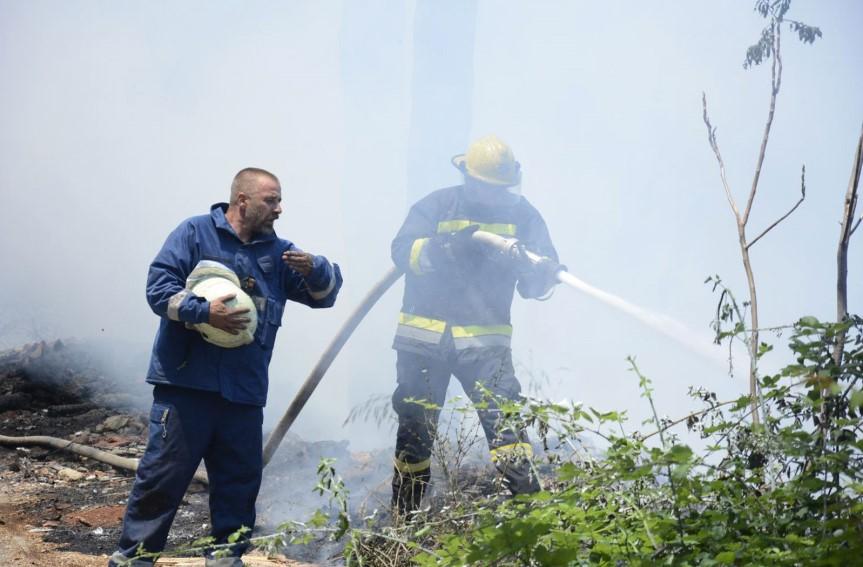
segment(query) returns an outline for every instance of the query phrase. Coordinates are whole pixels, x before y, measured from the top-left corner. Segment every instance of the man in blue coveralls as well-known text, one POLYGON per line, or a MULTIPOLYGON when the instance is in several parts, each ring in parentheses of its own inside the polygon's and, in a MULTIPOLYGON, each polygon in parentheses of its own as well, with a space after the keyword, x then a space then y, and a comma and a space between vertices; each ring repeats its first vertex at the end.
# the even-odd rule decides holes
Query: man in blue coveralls
MULTIPOLYGON (((118 551, 113 554, 108 565, 150 566, 155 559, 136 557, 142 549, 149 553, 163 551, 173 518, 200 462, 203 458, 208 473, 211 533, 217 544, 226 544, 229 536, 242 528, 254 528, 256 500, 262 477, 262 420, 268 385, 268 364, 287 299, 315 308, 332 307, 342 283, 340 268, 322 256, 311 255, 276 235, 272 226, 282 212, 280 182, 274 174, 254 167, 241 170, 231 184, 230 203, 213 204, 209 214, 186 219, 172 232, 148 270, 147 301, 160 320, 146 381, 155 386, 149 425, 149 441, 129 497, 118 551), (209 300, 192 292, 189 275, 200 265, 218 265, 233 273, 257 310, 257 325, 247 344, 233 348, 220 347, 194 329, 194 325, 205 324, 233 335, 251 331, 249 309, 232 307, 234 296, 229 294, 209 300)), ((228 548, 229 557, 206 556, 206 567, 242 567, 241 556, 248 547, 247 535, 228 548)))

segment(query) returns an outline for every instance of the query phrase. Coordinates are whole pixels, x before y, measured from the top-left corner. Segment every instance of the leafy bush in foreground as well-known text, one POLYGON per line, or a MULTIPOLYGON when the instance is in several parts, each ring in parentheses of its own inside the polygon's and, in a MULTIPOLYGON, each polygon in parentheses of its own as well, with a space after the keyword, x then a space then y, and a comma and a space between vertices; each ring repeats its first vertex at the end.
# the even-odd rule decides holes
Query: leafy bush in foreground
MULTIPOLYGON (((474 510, 469 524, 456 530, 444 522, 443 530, 423 545, 430 550, 416 554, 413 560, 422 565, 656 565, 849 565, 863 562, 863 441, 861 435, 863 340, 859 318, 840 325, 822 323, 807 317, 796 324, 789 343, 797 361, 776 375, 763 378, 760 383, 765 422, 755 429, 748 422, 750 396, 720 404, 710 392, 693 392, 706 406, 681 420, 700 433, 708 448, 700 455, 668 433, 670 425, 654 415, 655 432, 645 435, 627 431, 623 415, 543 403, 508 404, 503 407, 507 419, 536 425, 548 437, 567 444, 589 430, 603 437, 609 446, 603 458, 561 461, 556 468, 554 485, 549 491, 474 510), (831 354, 836 334, 849 331, 844 361, 837 367, 831 354)), ((653 406, 650 384, 631 360, 647 402, 653 406)))

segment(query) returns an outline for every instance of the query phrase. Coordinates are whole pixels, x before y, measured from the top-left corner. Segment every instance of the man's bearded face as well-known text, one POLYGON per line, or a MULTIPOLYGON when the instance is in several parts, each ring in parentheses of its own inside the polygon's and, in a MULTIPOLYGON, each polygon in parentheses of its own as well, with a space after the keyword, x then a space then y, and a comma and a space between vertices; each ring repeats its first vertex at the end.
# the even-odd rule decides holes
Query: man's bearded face
POLYGON ((249 197, 245 212, 245 221, 253 233, 266 234, 274 234, 274 223, 279 217, 282 212, 281 204, 281 189, 277 183, 267 180, 261 184, 256 192, 249 197))

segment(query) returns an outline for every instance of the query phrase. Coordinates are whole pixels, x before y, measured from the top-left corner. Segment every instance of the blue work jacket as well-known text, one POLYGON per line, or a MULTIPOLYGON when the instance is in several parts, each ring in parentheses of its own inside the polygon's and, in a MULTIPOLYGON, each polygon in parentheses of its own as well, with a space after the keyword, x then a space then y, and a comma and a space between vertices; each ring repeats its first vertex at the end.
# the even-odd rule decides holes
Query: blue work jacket
POLYGON ((147 377, 147 382, 218 392, 228 401, 259 406, 265 406, 268 386, 268 368, 277 331, 281 325, 286 300, 296 301, 313 308, 324 308, 333 306, 342 283, 340 268, 322 256, 315 256, 312 272, 305 278, 284 263, 281 257, 284 251, 297 249, 294 244, 273 234, 259 235, 246 244, 241 241, 225 217, 228 204, 221 203, 211 206, 210 214, 192 217, 182 222, 168 237, 149 269, 146 293, 149 306, 161 318, 153 349, 147 377), (205 341, 190 325, 208 322, 210 305, 208 301, 186 289, 186 279, 198 263, 204 260, 216 261, 236 272, 244 291, 250 295, 257 307, 258 323, 253 342, 237 348, 222 348, 205 341))

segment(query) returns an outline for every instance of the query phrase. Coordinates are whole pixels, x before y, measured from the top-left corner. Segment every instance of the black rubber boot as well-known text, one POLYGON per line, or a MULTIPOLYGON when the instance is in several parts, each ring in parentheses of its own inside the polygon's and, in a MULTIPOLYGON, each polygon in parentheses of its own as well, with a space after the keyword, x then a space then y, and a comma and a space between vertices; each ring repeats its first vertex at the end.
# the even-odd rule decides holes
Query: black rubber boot
POLYGON ((504 478, 504 485, 513 495, 534 493, 541 490, 541 486, 536 475, 530 459, 527 455, 514 452, 511 454, 496 455, 493 459, 495 466, 504 478))
POLYGON ((421 471, 411 472, 402 472, 394 468, 392 487, 393 492, 392 497, 392 506, 393 514, 404 518, 410 513, 420 508, 422 499, 426 489, 430 482, 430 468, 421 471))

